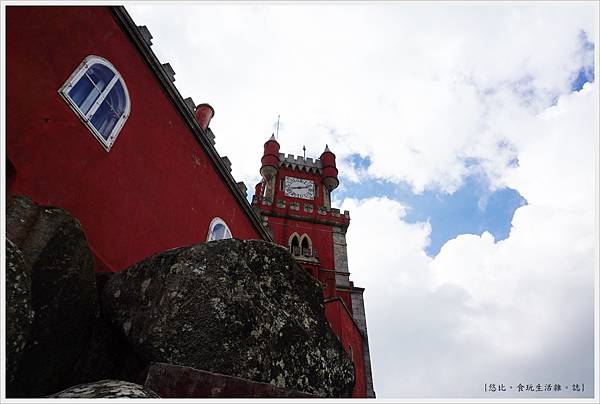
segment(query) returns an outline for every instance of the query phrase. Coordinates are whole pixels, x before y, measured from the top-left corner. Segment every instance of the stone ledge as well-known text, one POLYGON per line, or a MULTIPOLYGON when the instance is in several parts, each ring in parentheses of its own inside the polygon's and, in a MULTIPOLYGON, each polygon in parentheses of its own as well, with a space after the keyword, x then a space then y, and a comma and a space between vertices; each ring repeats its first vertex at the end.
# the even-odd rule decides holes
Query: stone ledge
POLYGON ((316 398, 316 396, 295 390, 282 388, 266 383, 257 382, 246 379, 200 370, 189 367, 173 365, 164 363, 151 363, 148 368, 143 385, 155 392, 162 398, 316 398))

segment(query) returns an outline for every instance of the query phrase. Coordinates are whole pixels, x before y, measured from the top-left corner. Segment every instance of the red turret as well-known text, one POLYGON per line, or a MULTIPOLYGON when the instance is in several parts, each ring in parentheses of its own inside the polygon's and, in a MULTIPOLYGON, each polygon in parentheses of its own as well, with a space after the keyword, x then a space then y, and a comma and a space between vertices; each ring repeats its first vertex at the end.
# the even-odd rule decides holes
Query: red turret
POLYGON ((196 107, 195 116, 198 123, 203 130, 207 129, 215 112, 212 106, 208 104, 204 103, 205 104, 200 104, 196 107))
POLYGON ((273 134, 270 139, 264 144, 264 152, 261 161, 262 166, 261 167, 260 172, 263 178, 268 181, 276 174, 279 167, 279 152, 280 146, 273 134))
POLYGON ((327 144, 325 150, 320 157, 322 168, 322 182, 325 187, 330 191, 334 190, 339 184, 338 175, 338 171, 336 167, 335 156, 329 149, 327 144))

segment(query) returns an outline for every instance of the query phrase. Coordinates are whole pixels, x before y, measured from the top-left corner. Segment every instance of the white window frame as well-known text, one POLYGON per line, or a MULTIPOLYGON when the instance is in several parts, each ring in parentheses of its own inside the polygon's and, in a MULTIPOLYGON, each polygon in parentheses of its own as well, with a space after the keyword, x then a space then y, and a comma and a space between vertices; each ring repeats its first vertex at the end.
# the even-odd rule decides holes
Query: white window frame
POLYGON ((226 239, 233 238, 233 234, 228 226, 225 222, 224 220, 219 217, 214 217, 216 218, 213 218, 209 226, 208 233, 206 239, 207 242, 226 239), (219 224, 221 224, 225 226, 226 230, 229 234, 230 237, 222 238, 224 239, 213 239, 212 236, 213 231, 214 227, 219 224))
POLYGON ((96 55, 88 55, 74 71, 64 84, 60 88, 58 92, 62 97, 98 140, 107 152, 111 149, 117 137, 128 118, 130 114, 131 104, 128 89, 122 77, 118 71, 108 60, 96 55), (98 97, 94 104, 86 115, 81 111, 77 105, 71 98, 68 93, 79 81, 89 69, 89 68, 96 64, 101 64, 109 68, 115 75, 98 97), (97 110, 118 80, 120 82, 125 93, 126 103, 125 110, 112 130, 107 139, 101 135, 91 122, 97 110))

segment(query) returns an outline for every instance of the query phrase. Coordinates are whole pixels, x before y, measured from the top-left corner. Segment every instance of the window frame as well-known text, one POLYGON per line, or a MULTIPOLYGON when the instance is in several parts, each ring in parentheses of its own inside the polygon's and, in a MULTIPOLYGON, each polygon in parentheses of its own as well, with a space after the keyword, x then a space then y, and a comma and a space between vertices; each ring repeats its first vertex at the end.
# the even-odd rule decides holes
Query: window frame
POLYGON ((233 234, 230 229, 229 227, 224 220, 219 217, 214 217, 211 221, 209 225, 208 232, 206 239, 206 242, 222 240, 228 239, 232 239, 233 238, 233 234), (218 239, 212 239, 211 236, 213 232, 214 227, 219 224, 222 224, 225 228, 228 233, 229 233, 229 237, 218 239))
POLYGON ((131 105, 128 89, 123 78, 116 68, 106 59, 96 55, 88 55, 78 66, 59 89, 58 92, 68 105, 91 132, 107 152, 111 149, 125 123, 130 115, 131 105), (97 64, 106 65, 115 75, 102 91, 88 112, 85 115, 68 93, 80 81, 90 68, 97 64), (91 122, 96 113, 117 82, 120 82, 124 92, 125 98, 125 108, 122 114, 111 131, 107 139, 105 139, 91 122))
POLYGON ((312 241, 309 236, 305 233, 301 236, 300 241, 300 247, 301 255, 307 257, 311 257, 313 254, 312 241), (305 253, 304 244, 305 240, 306 240, 308 247, 308 254, 305 253))
POLYGON ((300 248, 300 244, 301 240, 300 236, 296 231, 289 236, 288 241, 288 246, 289 250, 292 255, 296 256, 300 255, 301 250, 300 248), (297 248, 297 252, 293 251, 295 246, 297 248), (294 242, 297 242, 297 245, 294 245, 294 242))

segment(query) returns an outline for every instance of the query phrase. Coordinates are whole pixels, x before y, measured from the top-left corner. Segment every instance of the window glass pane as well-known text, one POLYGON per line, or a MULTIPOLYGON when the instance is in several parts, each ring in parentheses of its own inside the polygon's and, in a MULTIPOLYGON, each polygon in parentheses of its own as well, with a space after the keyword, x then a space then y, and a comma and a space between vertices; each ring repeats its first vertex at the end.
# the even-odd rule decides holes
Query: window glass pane
POLYGON ((104 139, 108 139, 111 133, 118 121, 124 113, 126 105, 126 96, 122 85, 120 81, 117 81, 94 115, 91 120, 92 125, 95 127, 104 139))
POLYGON ((100 91, 94 87, 94 85, 86 75, 83 75, 80 79, 75 85, 68 93, 69 97, 73 100, 83 114, 86 115, 93 104, 96 100, 100 94, 100 91))
POLYGON ((96 63, 90 67, 86 73, 90 78, 96 85, 100 91, 103 91, 115 75, 115 74, 111 69, 106 66, 102 64, 96 63))
POLYGON ((226 228, 225 227, 225 226, 219 223, 220 224, 216 224, 213 228, 212 235, 212 239, 215 240, 219 240, 223 238, 224 238, 226 228))
POLYGON ((227 227, 223 224, 222 223, 218 223, 213 226, 209 240, 209 241, 225 239, 231 238, 231 234, 227 227))
POLYGON ((107 140, 120 117, 110 106, 106 99, 105 99, 100 106, 96 111, 90 121, 103 138, 107 140))
POLYGON ((126 98, 124 89, 122 84, 120 80, 115 83, 108 95, 106 99, 108 103, 116 114, 120 117, 124 114, 126 105, 126 98))

